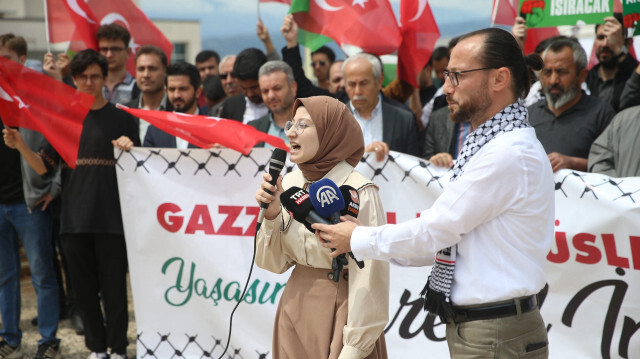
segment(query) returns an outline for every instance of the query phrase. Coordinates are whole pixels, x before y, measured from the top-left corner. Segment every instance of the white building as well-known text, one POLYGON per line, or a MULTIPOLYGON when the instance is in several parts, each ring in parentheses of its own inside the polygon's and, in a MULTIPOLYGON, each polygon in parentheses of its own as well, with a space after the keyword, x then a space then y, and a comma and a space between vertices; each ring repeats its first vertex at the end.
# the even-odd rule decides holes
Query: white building
MULTIPOLYGON (((28 56, 30 60, 42 61, 47 49, 44 13, 44 0, 0 0, 0 34, 8 33, 10 32, 25 38, 28 48, 28 56)), ((196 56, 201 50, 201 41, 200 22, 196 20, 152 20, 174 46, 173 53, 171 57, 172 62, 181 61, 193 62, 196 56)), ((132 0, 137 4, 139 0, 132 0)))

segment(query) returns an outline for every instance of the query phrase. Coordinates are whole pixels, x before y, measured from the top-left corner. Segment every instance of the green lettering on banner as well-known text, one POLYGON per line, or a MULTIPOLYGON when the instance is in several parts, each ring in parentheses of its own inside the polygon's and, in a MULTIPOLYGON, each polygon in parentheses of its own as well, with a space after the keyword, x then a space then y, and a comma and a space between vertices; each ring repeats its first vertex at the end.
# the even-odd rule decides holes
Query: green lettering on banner
MULTIPOLYGON (((167 288, 164 294, 164 299, 167 304, 178 307, 188 304, 192 298, 193 294, 204 299, 211 301, 214 306, 218 305, 220 300, 223 299, 229 302, 239 302, 242 289, 240 283, 233 281, 225 284, 222 278, 217 278, 213 285, 209 285, 206 278, 196 278, 196 263, 192 262, 190 266, 188 276, 185 272, 185 260, 179 257, 174 257, 167 260, 163 265, 161 271, 163 275, 168 275, 169 270, 176 270, 176 275, 174 284, 167 288)), ((272 283, 266 282, 262 282, 258 279, 255 279, 247 290, 243 301, 252 305, 257 299, 259 304, 263 304, 267 303, 274 304, 281 290, 285 287, 286 283, 273 283, 273 291, 269 292, 269 288, 272 287, 272 283), (257 293, 260 292, 259 299, 257 293)))
POLYGON ((613 15, 613 0, 520 0, 519 11, 520 16, 525 18, 527 27, 531 28, 550 27, 555 27, 563 25, 590 24, 599 24, 604 22, 604 18, 613 15))

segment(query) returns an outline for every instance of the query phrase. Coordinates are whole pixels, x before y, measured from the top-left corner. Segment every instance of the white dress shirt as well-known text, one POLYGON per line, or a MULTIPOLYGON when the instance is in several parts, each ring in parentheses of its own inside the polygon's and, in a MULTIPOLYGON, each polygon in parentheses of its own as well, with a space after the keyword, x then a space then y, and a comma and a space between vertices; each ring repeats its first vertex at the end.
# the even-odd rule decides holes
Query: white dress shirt
POLYGON ((244 114, 243 115, 243 123, 246 124, 251 121, 261 118, 263 116, 268 114, 269 110, 265 103, 257 104, 253 103, 246 95, 245 100, 246 105, 244 114))
POLYGON ((469 305, 486 303, 535 294, 545 285, 546 279, 544 267, 554 234, 554 181, 550 163, 532 128, 526 128, 500 134, 481 148, 464 167, 464 173, 454 182, 449 183, 442 194, 430 209, 423 211, 420 217, 400 224, 375 227, 357 227, 351 238, 351 249, 358 259, 385 259, 401 265, 432 265, 435 253, 442 249, 457 244, 456 262, 451 294, 454 305, 469 305))
POLYGON ((375 141, 383 141, 383 129, 382 106, 381 108, 382 100, 382 96, 378 94, 378 102, 376 106, 372 111, 369 119, 362 117, 349 100, 349 107, 360 126, 363 134, 365 147, 375 141))

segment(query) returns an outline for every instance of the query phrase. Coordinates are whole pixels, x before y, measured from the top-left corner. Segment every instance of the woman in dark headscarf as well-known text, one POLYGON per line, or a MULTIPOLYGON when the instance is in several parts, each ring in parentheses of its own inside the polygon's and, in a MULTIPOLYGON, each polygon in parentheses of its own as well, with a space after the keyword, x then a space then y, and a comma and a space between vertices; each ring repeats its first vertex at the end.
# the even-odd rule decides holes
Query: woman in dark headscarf
POLYGON ((265 214, 265 220, 257 235, 257 248, 256 263, 262 268, 277 273, 282 273, 294 266, 279 304, 275 320, 273 339, 273 359, 326 358, 387 358, 383 331, 388 319, 389 268, 387 262, 365 261, 365 267, 360 270, 350 258, 338 283, 328 278, 333 266, 329 249, 322 247, 315 235, 293 219, 281 205, 279 195, 292 186, 308 189, 309 184, 324 178, 332 179, 338 186, 349 185, 358 190, 360 206, 358 220, 364 225, 380 225, 386 222, 376 186, 354 169, 364 153, 364 144, 361 130, 356 120, 344 104, 329 96, 296 99, 293 110, 294 118, 284 127, 290 142, 290 161, 297 164, 299 169, 278 180, 275 187, 267 183, 272 178, 267 172, 256 194, 256 201, 270 204, 265 214), (265 189, 272 191, 272 196, 265 189))

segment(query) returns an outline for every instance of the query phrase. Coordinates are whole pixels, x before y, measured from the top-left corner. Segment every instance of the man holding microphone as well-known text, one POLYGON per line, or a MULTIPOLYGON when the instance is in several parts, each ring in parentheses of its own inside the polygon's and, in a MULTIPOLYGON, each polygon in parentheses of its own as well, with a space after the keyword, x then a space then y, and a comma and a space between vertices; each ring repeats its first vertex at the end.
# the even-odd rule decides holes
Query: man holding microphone
POLYGON ((537 56, 524 58, 514 36, 503 30, 491 27, 464 35, 453 49, 445 76, 444 88, 452 120, 470 122, 471 130, 454 165, 451 182, 430 209, 423 212, 419 218, 395 225, 368 227, 342 216, 343 222, 336 225, 313 224, 318 236, 324 241, 323 246, 336 249, 331 256, 352 251, 358 260, 381 259, 402 265, 434 266, 425 287, 425 309, 446 323, 446 334, 451 357, 517 357, 526 353, 531 358, 548 358, 548 344, 546 328, 539 311, 536 295, 546 284, 544 267, 553 236, 554 208, 554 184, 552 170, 544 150, 528 122, 527 110, 522 101, 528 92, 531 82, 527 65, 540 70, 543 61, 537 56))

